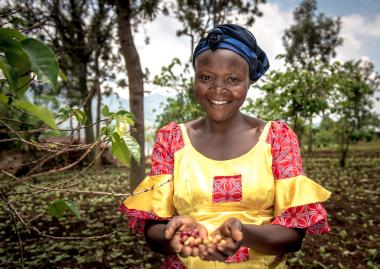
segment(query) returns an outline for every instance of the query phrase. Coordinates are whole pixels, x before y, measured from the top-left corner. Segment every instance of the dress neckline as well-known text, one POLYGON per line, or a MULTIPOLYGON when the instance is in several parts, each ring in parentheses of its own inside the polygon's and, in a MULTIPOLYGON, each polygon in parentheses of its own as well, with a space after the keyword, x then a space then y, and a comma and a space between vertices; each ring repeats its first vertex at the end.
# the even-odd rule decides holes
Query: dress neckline
POLYGON ((182 133, 182 137, 185 145, 187 145, 195 154, 199 156, 203 159, 208 161, 220 163, 225 162, 233 162, 238 161, 245 158, 249 155, 254 151, 255 151, 259 143, 261 143, 265 142, 272 122, 268 121, 265 125, 262 132, 261 133, 257 142, 254 146, 245 153, 239 156, 230 159, 224 160, 218 160, 210 158, 206 156, 197 150, 193 145, 191 141, 185 126, 183 123, 179 124, 182 133))

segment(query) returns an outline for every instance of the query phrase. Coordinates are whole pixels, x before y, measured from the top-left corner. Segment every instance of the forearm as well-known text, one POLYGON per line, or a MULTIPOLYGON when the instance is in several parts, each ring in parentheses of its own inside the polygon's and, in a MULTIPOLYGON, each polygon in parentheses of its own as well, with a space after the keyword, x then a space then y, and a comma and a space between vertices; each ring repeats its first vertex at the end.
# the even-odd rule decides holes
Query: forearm
POLYGON ((174 253, 172 249, 170 247, 170 242, 164 237, 164 233, 166 225, 166 223, 154 221, 147 221, 145 227, 145 231, 144 233, 146 242, 153 251, 166 255, 174 253))
POLYGON ((302 244, 302 240, 304 236, 304 231, 300 229, 294 229, 285 227, 278 225, 261 225, 243 224, 243 238, 242 245, 253 249, 264 254, 275 255, 282 255, 291 252, 295 252, 300 249, 302 244))

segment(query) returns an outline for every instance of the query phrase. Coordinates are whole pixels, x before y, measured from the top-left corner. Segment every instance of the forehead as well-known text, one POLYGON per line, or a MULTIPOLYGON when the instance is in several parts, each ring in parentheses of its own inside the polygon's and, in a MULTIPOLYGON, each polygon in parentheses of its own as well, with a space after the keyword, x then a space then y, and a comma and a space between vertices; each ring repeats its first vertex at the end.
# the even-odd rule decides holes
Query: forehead
POLYGON ((195 68, 196 70, 200 68, 206 67, 210 68, 215 67, 219 69, 223 67, 228 68, 226 67, 237 69, 250 70, 247 61, 243 57, 236 53, 232 51, 225 49, 217 49, 213 51, 209 50, 202 53, 196 58, 195 63, 195 68))

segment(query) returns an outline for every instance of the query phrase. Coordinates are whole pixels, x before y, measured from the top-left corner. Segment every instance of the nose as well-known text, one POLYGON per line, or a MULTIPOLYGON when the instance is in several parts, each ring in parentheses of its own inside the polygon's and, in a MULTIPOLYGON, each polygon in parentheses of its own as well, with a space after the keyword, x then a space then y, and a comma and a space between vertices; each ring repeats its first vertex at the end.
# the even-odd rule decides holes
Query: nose
POLYGON ((213 90, 214 90, 219 93, 225 93, 227 91, 225 87, 224 82, 223 80, 214 80, 213 87, 212 86, 213 90))

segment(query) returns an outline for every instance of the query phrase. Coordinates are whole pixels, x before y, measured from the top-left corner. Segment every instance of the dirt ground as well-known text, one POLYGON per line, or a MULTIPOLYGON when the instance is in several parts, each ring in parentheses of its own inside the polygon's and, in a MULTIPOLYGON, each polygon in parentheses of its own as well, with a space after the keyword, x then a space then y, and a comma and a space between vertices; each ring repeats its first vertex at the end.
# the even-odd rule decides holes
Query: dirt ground
MULTIPOLYGON (((345 170, 340 169, 334 152, 322 151, 314 153, 312 157, 304 157, 304 167, 307 175, 332 192, 332 196, 325 204, 332 230, 329 234, 321 236, 306 236, 301 251, 288 255, 287 264, 289 268, 380 268, 380 205, 379 201, 380 189, 380 149, 362 150, 352 151, 345 170)), ((64 240, 50 239, 39 235, 35 232, 29 232, 18 222, 18 228, 21 235, 25 268, 158 268, 163 257, 150 251, 142 237, 134 235, 126 228, 126 219, 118 213, 118 206, 122 201, 111 197, 74 195, 67 197, 77 202, 81 212, 81 219, 69 214, 59 220, 46 214, 31 223, 43 233, 54 236, 96 236, 115 232, 111 235, 93 240, 64 240)), ((18 239, 7 208, 3 206, 0 212, 0 268, 20 268, 21 257, 18 239)), ((43 212, 54 199, 63 198, 62 194, 44 193, 38 196, 12 196, 14 205, 27 220, 43 212)), ((127 172, 120 168, 114 168, 98 176, 89 184, 85 182, 78 187, 96 190, 115 190, 127 192, 127 172)), ((44 179, 41 183, 61 180, 72 175, 68 173, 44 179)), ((90 171, 87 176, 88 178, 97 171, 90 171)), ((1 185, 8 179, 0 178, 1 185)), ((20 188, 19 192, 26 190, 20 188)))

